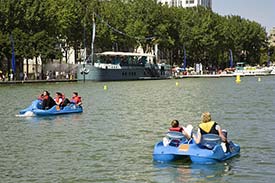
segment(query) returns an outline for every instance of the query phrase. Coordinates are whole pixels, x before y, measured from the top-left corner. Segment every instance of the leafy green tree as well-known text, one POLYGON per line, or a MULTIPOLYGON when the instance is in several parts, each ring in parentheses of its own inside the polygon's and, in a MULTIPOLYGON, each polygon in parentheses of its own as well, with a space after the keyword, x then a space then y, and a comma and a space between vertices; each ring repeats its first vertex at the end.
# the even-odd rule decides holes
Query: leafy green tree
POLYGON ((96 51, 112 50, 128 51, 132 51, 140 45, 146 51, 152 50, 154 44, 159 44, 160 54, 169 59, 171 64, 175 63, 181 66, 183 55, 183 47, 185 47, 189 66, 201 62, 205 66, 216 66, 220 68, 224 68, 229 66, 228 58, 229 48, 233 53, 235 62, 240 61, 244 61, 253 65, 265 62, 267 50, 267 43, 266 39, 267 35, 264 28, 258 23, 236 16, 221 16, 204 7, 184 8, 169 7, 166 5, 157 4, 155 0, 111 0, 107 1, 93 0, 8 0, 2 0, 0 7, 0 59, 7 62, 0 67, 10 64, 11 50, 10 35, 13 36, 15 44, 16 58, 18 62, 19 70, 22 71, 22 63, 24 58, 29 59, 41 57, 44 64, 54 59, 61 59, 62 54, 65 55, 69 48, 74 48, 77 60, 81 49, 85 47, 89 48, 91 43, 92 29, 93 20, 95 17, 96 25, 96 36, 95 45, 96 51))

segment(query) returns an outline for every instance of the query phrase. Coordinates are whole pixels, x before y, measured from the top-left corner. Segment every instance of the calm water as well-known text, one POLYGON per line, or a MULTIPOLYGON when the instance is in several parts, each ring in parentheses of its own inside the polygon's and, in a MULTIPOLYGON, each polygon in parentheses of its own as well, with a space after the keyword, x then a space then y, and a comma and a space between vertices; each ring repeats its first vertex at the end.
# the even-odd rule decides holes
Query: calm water
POLYGON ((54 84, 33 84, 6 86, 0 86, 0 182, 119 182, 161 182, 166 183, 181 182, 272 182, 275 177, 274 173, 275 167, 275 77, 262 77, 260 83, 257 77, 243 77, 241 84, 235 84, 235 78, 191 79, 156 81, 108 82, 97 82, 54 84), (199 165, 188 162, 177 162, 164 164, 152 162, 152 153, 154 144, 161 140, 167 130, 172 119, 178 119, 182 125, 190 124, 197 126, 202 111, 211 111, 213 119, 220 123, 222 127, 228 130, 230 139, 241 146, 241 155, 226 162, 212 165, 199 165), (84 100, 84 114, 52 117, 16 117, 20 109, 27 107, 41 91, 47 89, 53 94, 57 91, 65 92, 69 97, 73 91, 78 91, 84 100), (102 90, 106 83, 108 90, 102 90), (175 82, 179 82, 179 86, 176 86, 175 82))

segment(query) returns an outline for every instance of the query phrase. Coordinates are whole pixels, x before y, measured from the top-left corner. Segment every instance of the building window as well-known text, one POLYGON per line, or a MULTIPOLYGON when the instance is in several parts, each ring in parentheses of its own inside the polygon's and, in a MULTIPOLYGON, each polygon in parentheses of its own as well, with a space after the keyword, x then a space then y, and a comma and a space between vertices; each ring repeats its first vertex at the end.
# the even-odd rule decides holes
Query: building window
POLYGON ((186 4, 194 4, 194 0, 186 0, 186 4))
POLYGON ((172 0, 171 2, 171 6, 176 6, 176 4, 175 0, 172 0))

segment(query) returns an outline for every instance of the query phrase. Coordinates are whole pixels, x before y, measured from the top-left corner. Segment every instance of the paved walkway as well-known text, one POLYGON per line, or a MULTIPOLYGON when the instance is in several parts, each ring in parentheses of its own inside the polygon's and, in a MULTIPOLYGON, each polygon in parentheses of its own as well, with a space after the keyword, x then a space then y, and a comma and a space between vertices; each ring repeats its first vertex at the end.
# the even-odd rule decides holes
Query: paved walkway
POLYGON ((75 79, 71 80, 65 79, 55 79, 53 80, 24 80, 26 81, 22 80, 8 81, 0 81, 0 85, 5 84, 20 84, 35 83, 48 83, 63 82, 77 82, 77 80, 75 79))

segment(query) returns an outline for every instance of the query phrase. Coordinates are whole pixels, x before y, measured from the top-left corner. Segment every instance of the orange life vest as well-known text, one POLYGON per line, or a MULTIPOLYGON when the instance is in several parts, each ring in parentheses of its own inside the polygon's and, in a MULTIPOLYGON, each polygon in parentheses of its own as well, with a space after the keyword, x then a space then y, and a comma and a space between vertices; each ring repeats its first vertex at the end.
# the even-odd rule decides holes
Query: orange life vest
POLYGON ((72 100, 70 100, 76 104, 80 103, 81 101, 81 97, 80 96, 79 96, 72 97, 72 100))
POLYGON ((168 131, 172 131, 181 132, 183 131, 183 128, 181 127, 173 127, 175 128, 172 127, 168 129, 170 130, 168 131))

